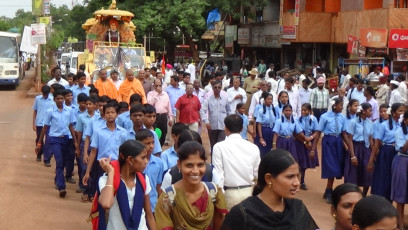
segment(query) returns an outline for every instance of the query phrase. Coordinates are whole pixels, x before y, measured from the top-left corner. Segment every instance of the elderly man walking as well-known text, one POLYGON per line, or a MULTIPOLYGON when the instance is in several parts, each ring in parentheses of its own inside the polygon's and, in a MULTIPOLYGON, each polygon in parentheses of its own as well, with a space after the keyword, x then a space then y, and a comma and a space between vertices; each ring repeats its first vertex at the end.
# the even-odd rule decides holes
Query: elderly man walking
POLYGON ((178 99, 175 105, 176 110, 177 108, 176 115, 176 122, 179 122, 184 124, 188 126, 190 130, 196 131, 197 133, 200 120, 200 114, 201 104, 197 96, 194 95, 193 92, 194 89, 192 83, 191 85, 190 83, 186 85, 186 90, 185 88, 186 93, 178 99))

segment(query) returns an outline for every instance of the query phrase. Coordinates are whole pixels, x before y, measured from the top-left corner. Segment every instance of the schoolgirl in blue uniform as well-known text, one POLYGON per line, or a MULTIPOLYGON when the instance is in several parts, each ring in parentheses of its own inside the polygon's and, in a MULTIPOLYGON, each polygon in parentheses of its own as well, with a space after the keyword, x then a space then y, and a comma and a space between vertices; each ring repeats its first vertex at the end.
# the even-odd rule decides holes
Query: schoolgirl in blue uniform
POLYGON ((285 91, 281 91, 278 95, 278 105, 276 106, 275 107, 276 112, 278 113, 277 116, 277 117, 281 117, 284 105, 290 104, 289 103, 289 96, 287 92, 285 91))
MULTIPOLYGON (((371 190, 371 193, 377 195, 381 196, 391 201, 390 193, 391 195, 391 170, 392 162, 397 152, 395 148, 395 136, 397 128, 400 127, 400 123, 398 121, 402 113, 404 113, 405 107, 402 103, 394 103, 391 107, 391 115, 387 121, 384 121, 377 127, 374 126, 375 131, 373 136, 375 141, 372 150, 367 169, 369 171, 373 171, 373 178, 371 190)), ((380 119, 376 120, 382 120, 385 115, 383 115, 383 111, 387 107, 382 105, 380 108, 380 119)))
MULTIPOLYGON (((388 110, 389 106, 388 104, 381 104, 379 108, 379 113, 380 117, 373 123, 374 129, 375 131, 379 130, 381 123, 388 120, 389 118, 388 110)), ((375 138, 375 136, 376 132, 374 132, 373 138, 375 138)))
MULTIPOLYGON (((258 110, 263 107, 264 102, 262 96, 262 94, 260 98, 259 97, 259 102, 255 107, 253 115, 253 129, 252 133, 253 139, 255 144, 260 142, 260 137, 257 135, 258 133, 257 129, 258 125, 257 119, 258 115, 258 110)), ((259 148, 259 143, 258 146, 259 148)))
POLYGON ((317 138, 317 133, 316 131, 318 127, 318 123, 317 118, 311 115, 312 109, 310 103, 306 103, 302 105, 301 112, 301 117, 297 118, 296 121, 301 127, 306 138, 306 142, 298 139, 296 141, 296 146, 298 157, 298 163, 300 168, 301 176, 301 184, 300 188, 303 190, 308 190, 304 180, 305 178, 305 173, 306 169, 310 168, 314 168, 320 164, 318 158, 317 149, 312 149, 313 143, 314 138, 317 138))
POLYGON ((256 111, 257 117, 257 137, 259 137, 259 141, 254 143, 259 147, 261 158, 265 154, 270 151, 272 147, 273 131, 274 126, 277 119, 277 114, 272 104, 273 102, 273 95, 268 92, 263 92, 261 96, 264 100, 263 106, 256 111))
POLYGON ((351 121, 347 129, 347 133, 349 133, 349 138, 351 143, 354 150, 355 156, 350 156, 349 154, 350 150, 346 155, 345 161, 344 178, 344 183, 351 183, 355 184, 359 186, 363 186, 363 195, 366 195, 370 186, 372 182, 372 173, 367 170, 368 163, 371 155, 371 148, 373 145, 373 141, 372 137, 373 133, 373 124, 370 118, 372 114, 372 108, 371 104, 367 103, 362 103, 361 105, 362 109, 359 114, 358 117, 352 120, 351 121), (357 161, 352 161, 355 159, 357 161))
POLYGON ((299 139, 304 141, 306 140, 301 128, 297 122, 294 119, 292 115, 292 107, 289 103, 283 106, 283 113, 278 120, 277 120, 273 129, 274 134, 273 139, 272 148, 277 148, 286 150, 291 153, 294 159, 298 162, 298 159, 294 135, 297 135, 299 139))
POLYGON ((397 202, 397 209, 399 217, 398 219, 399 227, 404 228, 404 207, 407 202, 408 204, 408 173, 407 175, 408 167, 408 131, 407 127, 408 123, 408 111, 405 111, 400 127, 397 127, 395 134, 395 148, 398 153, 394 158, 392 164, 391 194, 391 200, 397 202))
POLYGON ((347 107, 346 120, 346 130, 349 125, 351 121, 357 117, 357 114, 359 105, 359 101, 355 99, 351 99, 348 103, 347 107))
MULTIPOLYGON (((349 140, 346 133, 346 117, 341 113, 343 108, 343 102, 340 98, 335 98, 332 110, 323 114, 320 118, 317 137, 320 137, 320 133, 324 133, 324 137, 322 139, 322 158, 321 162, 322 168, 322 179, 328 179, 325 193, 322 198, 326 199, 326 202, 331 203, 331 194, 332 196, 334 178, 341 178, 344 174, 344 164, 345 158, 343 146, 343 140, 351 152, 351 157, 355 156, 349 140)), ((313 149, 316 149, 317 143, 319 141, 315 141, 313 145, 313 149)), ((353 162, 357 160, 354 157, 353 162)))

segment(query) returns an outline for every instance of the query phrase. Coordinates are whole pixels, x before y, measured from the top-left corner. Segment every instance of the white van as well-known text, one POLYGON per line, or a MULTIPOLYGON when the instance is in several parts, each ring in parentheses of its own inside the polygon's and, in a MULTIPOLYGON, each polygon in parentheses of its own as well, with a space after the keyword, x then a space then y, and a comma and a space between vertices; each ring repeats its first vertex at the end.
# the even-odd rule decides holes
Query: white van
POLYGON ((81 55, 82 57, 84 53, 82 52, 72 52, 70 53, 65 53, 61 54, 61 71, 62 75, 67 75, 65 74, 71 73, 76 74, 79 67, 79 58, 81 55), (69 66, 69 69, 67 69, 67 66, 69 66))

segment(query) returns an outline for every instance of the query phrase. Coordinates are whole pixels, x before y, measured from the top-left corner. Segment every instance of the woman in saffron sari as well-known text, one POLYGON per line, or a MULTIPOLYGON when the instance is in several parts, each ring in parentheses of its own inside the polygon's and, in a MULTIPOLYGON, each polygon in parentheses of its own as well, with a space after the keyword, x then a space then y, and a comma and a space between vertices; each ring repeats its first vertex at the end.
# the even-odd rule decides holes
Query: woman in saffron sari
POLYGON ((198 230, 211 229, 218 230, 222 223, 224 216, 227 212, 225 199, 221 189, 210 182, 201 182, 202 178, 206 170, 206 160, 204 147, 195 141, 188 141, 181 145, 178 152, 179 159, 177 165, 182 174, 182 179, 173 185, 169 187, 161 194, 157 203, 155 214, 158 229, 163 230, 198 230))

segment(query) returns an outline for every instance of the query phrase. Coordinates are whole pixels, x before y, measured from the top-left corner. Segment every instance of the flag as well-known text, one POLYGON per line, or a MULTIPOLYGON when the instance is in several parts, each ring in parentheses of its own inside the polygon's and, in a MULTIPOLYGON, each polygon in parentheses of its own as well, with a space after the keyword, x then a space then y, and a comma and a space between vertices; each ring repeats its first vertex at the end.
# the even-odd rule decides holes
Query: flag
POLYGON ((161 67, 161 71, 164 75, 165 73, 165 57, 163 53, 163 55, 161 67))

